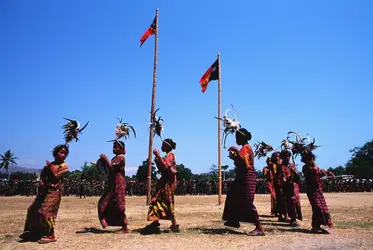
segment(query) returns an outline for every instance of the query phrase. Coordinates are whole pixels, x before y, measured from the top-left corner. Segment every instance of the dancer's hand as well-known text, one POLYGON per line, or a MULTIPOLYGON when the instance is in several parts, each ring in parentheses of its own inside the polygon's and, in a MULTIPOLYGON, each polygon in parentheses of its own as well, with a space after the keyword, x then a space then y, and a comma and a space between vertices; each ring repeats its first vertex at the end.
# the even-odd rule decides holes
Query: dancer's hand
POLYGON ((110 161, 109 160, 105 154, 100 154, 100 159, 103 159, 106 163, 110 165, 110 161))
POLYGON ((233 151, 237 153, 238 152, 239 152, 238 148, 234 147, 236 146, 232 146, 227 150, 229 151, 233 151))
POLYGON ((153 153, 156 157, 160 157, 160 153, 158 149, 154 149, 153 152, 153 153))
POLYGON ((47 167, 51 167, 51 165, 52 165, 50 161, 46 160, 46 165, 47 167))
POLYGON ((237 155, 238 154, 234 151, 230 150, 229 152, 229 156, 228 157, 233 160, 236 159, 237 155))
POLYGON ((336 178, 334 174, 335 173, 330 172, 332 171, 327 171, 327 173, 333 178, 331 179, 335 179, 336 178))

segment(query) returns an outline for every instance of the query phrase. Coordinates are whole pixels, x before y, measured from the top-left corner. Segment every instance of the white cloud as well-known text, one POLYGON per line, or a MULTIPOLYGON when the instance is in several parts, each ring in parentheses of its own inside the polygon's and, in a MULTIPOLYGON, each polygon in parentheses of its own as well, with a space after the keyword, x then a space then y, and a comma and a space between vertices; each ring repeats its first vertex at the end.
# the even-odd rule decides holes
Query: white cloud
POLYGON ((126 166, 125 169, 125 173, 127 176, 131 176, 136 174, 138 167, 132 166, 126 166))

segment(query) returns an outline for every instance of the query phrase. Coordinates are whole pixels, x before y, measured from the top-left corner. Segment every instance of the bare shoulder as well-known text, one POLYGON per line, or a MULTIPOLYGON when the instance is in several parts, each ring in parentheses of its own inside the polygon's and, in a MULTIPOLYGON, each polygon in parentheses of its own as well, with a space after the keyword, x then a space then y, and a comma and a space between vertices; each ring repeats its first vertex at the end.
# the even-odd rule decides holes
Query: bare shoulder
POLYGON ((124 155, 120 155, 116 156, 118 160, 124 161, 125 159, 124 155))

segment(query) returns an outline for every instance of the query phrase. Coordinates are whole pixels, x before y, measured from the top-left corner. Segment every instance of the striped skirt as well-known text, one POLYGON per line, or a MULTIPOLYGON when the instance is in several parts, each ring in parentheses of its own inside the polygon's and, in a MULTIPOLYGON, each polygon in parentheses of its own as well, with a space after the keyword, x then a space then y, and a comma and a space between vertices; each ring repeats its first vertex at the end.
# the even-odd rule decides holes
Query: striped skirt
POLYGON ((224 210, 222 218, 225 221, 257 223, 259 220, 258 212, 254 204, 254 199, 256 187, 256 176, 255 171, 248 171, 245 177, 241 180, 236 179, 230 188, 227 194, 224 210))
POLYGON ((307 192, 308 199, 309 199, 312 209, 312 227, 315 228, 320 228, 321 225, 324 225, 331 226, 332 224, 330 213, 324 197, 323 192, 321 187, 316 188, 313 192, 307 192))

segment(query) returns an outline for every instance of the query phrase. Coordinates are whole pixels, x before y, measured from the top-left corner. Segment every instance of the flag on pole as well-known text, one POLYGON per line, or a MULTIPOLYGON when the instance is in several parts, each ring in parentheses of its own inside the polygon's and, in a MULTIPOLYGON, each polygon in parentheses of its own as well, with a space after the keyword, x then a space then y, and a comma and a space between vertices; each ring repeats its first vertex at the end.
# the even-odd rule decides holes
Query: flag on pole
POLYGON ((141 45, 140 43, 140 48, 147 39, 150 36, 154 34, 155 34, 156 30, 156 17, 155 17, 151 25, 150 26, 145 32, 140 39, 141 45))
POLYGON ((202 93, 204 93, 206 90, 209 82, 213 80, 218 80, 219 78, 219 71, 218 58, 207 70, 204 74, 199 81, 202 89, 202 93))

